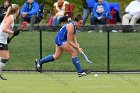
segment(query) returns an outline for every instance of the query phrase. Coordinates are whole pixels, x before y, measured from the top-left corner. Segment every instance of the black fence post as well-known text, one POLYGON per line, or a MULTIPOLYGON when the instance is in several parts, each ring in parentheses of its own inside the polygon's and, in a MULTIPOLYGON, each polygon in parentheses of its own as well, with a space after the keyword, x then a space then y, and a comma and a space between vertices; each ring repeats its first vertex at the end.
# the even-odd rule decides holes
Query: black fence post
POLYGON ((39 27, 40 39, 40 59, 42 59, 42 31, 40 27, 39 27))
POLYGON ((107 72, 109 75, 110 69, 110 30, 107 29, 107 72))

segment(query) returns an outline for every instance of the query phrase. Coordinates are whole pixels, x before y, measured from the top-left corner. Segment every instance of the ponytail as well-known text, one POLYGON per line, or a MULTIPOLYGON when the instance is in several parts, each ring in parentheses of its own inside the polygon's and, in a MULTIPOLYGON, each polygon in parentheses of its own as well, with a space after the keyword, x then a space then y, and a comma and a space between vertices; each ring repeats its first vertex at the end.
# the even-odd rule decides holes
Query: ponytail
POLYGON ((12 6, 9 6, 7 10, 6 14, 4 18, 8 17, 10 14, 10 13, 12 6))

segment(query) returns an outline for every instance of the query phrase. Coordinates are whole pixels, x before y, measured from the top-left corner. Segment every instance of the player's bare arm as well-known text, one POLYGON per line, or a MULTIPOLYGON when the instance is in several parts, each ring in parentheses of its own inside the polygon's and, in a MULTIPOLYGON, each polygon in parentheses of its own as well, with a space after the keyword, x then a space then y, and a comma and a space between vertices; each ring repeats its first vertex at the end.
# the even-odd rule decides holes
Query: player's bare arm
POLYGON ((68 30, 67 37, 67 43, 73 47, 75 48, 79 48, 78 47, 73 41, 75 35, 73 34, 74 32, 74 28, 72 24, 68 24, 67 27, 67 32, 68 30))
POLYGON ((68 43, 73 47, 75 48, 81 53, 83 49, 81 48, 80 47, 76 39, 76 35, 72 34, 74 33, 74 28, 72 24, 68 24, 67 27, 68 34, 67 35, 67 43, 68 43))
POLYGON ((75 33, 73 40, 75 44, 79 47, 80 47, 79 43, 77 41, 77 37, 75 33))

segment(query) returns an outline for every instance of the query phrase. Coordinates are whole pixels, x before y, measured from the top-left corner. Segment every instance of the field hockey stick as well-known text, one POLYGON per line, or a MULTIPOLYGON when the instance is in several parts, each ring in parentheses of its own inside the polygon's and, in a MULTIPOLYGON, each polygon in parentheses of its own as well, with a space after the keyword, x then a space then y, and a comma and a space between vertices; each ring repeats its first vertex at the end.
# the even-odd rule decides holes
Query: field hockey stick
POLYGON ((89 61, 89 60, 85 53, 83 51, 80 53, 84 56, 85 60, 89 63, 92 63, 92 61, 89 61))
MULTIPOLYGON (((17 30, 20 31, 21 31, 27 26, 28 22, 23 22, 19 29, 17 30)), ((13 36, 8 39, 8 43, 12 42, 11 41, 15 36, 14 34, 13 36)))

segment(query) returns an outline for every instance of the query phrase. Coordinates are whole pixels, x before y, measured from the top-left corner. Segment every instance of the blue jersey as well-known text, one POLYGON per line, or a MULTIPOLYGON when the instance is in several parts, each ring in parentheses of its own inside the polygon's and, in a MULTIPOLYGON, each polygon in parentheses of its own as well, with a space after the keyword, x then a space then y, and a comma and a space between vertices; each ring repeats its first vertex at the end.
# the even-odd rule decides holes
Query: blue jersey
POLYGON ((94 7, 94 5, 96 2, 96 0, 86 0, 88 8, 89 7, 94 7))
MULTIPOLYGON (((56 35, 55 39, 55 43, 59 46, 61 46, 65 44, 67 40, 67 34, 68 32, 66 28, 67 24, 65 24, 59 31, 56 35)), ((73 34, 77 33, 76 32, 76 27, 74 23, 74 21, 71 21, 73 22, 69 22, 73 24, 74 28, 74 33, 73 34)))

